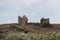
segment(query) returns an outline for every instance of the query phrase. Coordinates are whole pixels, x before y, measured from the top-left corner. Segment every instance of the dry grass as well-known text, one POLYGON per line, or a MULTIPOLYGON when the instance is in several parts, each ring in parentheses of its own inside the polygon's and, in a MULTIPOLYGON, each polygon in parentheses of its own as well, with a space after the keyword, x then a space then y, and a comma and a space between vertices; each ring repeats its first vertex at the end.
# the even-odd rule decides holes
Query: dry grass
POLYGON ((6 40, 60 40, 60 33, 55 33, 57 32, 43 34, 31 33, 26 33, 20 32, 22 33, 17 33, 9 34, 7 35, 6 40))

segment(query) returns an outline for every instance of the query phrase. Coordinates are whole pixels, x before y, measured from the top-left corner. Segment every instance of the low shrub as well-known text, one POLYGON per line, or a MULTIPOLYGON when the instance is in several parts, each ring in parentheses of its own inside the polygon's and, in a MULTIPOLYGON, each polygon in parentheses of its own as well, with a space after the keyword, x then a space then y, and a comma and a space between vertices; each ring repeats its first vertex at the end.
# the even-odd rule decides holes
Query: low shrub
POLYGON ((22 33, 17 33, 9 34, 7 35, 6 40, 60 40, 60 33, 55 33, 57 32, 43 34, 31 33, 24 33, 20 32, 22 33))

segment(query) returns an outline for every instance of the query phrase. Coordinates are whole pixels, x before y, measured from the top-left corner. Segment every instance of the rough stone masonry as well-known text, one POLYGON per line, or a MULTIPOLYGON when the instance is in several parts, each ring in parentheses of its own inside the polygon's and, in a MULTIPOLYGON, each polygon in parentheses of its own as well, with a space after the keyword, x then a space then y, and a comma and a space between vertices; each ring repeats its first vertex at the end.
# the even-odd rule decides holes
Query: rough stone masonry
MULTIPOLYGON (((6 24, 0 24, 0 30, 2 30, 4 32, 9 33, 20 32, 21 30, 19 29, 21 29, 26 32, 39 33, 54 32, 60 32, 60 24, 51 24, 49 18, 41 18, 39 23, 35 23, 31 22, 28 23, 28 18, 24 15, 23 17, 19 16, 18 17, 18 23, 14 23, 6 24)), ((37 18, 37 20, 38 20, 38 19, 37 18)))

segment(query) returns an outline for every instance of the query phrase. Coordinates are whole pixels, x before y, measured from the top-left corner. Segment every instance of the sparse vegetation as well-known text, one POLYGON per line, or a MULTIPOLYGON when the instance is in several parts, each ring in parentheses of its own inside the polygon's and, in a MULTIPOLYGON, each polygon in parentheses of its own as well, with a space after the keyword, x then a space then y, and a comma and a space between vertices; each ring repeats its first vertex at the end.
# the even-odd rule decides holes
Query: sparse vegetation
POLYGON ((1 30, 0 29, 0 34, 3 33, 5 33, 1 30))
POLYGON ((60 40, 60 33, 55 33, 57 32, 43 34, 31 33, 24 33, 20 32, 22 33, 17 33, 9 34, 6 36, 6 40, 60 40))
POLYGON ((60 32, 59 26, 60 27, 60 24, 50 24, 50 22, 49 22, 49 18, 46 19, 45 18, 43 18, 40 20, 41 21, 41 23, 28 23, 28 20, 26 16, 20 17, 20 16, 18 17, 18 24, 14 23, 13 24, 3 24, 3 25, 0 25, 0 40, 60 40, 60 33, 56 33, 56 32, 60 32), (45 34, 38 34, 38 33, 45 33, 45 34), (46 32, 51 32, 51 33, 46 33, 46 32), (53 32, 53 31, 56 31, 56 32, 53 32), (57 30, 58 29, 58 30, 57 30), (30 33, 31 32, 31 33, 30 33), (53 32, 53 33, 52 32, 53 32))

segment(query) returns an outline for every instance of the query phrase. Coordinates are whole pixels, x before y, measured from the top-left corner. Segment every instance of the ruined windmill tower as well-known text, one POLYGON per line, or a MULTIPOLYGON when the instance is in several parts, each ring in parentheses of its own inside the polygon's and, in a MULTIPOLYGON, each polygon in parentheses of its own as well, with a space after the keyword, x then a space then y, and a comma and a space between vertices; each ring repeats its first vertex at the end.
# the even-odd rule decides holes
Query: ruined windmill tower
POLYGON ((18 17, 18 24, 19 26, 24 25, 26 25, 28 21, 27 17, 24 15, 23 17, 19 16, 18 17))
POLYGON ((19 26, 23 24, 23 20, 21 16, 18 16, 18 24, 19 26))
POLYGON ((49 18, 45 19, 43 18, 39 21, 41 21, 41 26, 44 27, 50 27, 50 25, 49 18))
POLYGON ((23 25, 26 25, 28 22, 28 20, 26 16, 24 14, 23 19, 23 25))

